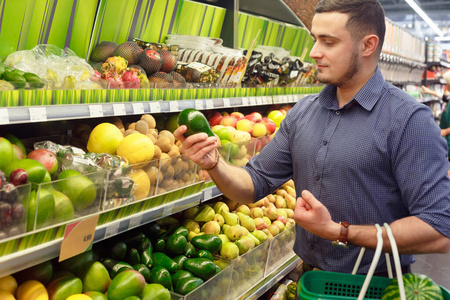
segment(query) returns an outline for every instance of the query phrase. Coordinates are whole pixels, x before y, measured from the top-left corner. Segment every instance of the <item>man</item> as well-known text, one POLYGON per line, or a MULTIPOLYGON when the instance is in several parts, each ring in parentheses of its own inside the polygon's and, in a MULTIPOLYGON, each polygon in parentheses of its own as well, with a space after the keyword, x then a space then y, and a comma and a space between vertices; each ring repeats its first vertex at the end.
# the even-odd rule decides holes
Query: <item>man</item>
MULTIPOLYGON (((447 146, 429 108, 419 103, 399 89, 384 81, 377 65, 385 33, 384 12, 377 0, 323 0, 317 5, 310 32, 316 43, 309 54, 317 63, 319 80, 327 85, 319 94, 303 98, 289 111, 272 141, 243 168, 234 167, 221 160, 216 163, 216 139, 203 133, 184 138, 185 126, 179 126, 174 135, 183 142, 183 153, 208 171, 218 187, 228 198, 241 203, 248 203, 259 199, 274 191, 290 178, 294 179, 297 192, 302 195, 297 200, 294 218, 298 226, 294 250, 308 266, 330 271, 351 273, 361 247, 375 250, 377 242, 375 224, 390 223, 400 254, 404 272, 414 260, 410 253, 447 253, 450 249, 450 181, 448 175, 447 146), (334 247, 331 242, 339 240, 344 243, 346 230, 349 247, 334 247)), ((357 273, 367 273, 373 256, 373 250, 367 251, 357 273)), ((375 272, 382 272, 387 269, 383 255, 375 272)), ((390 243, 384 230, 384 252, 390 252, 390 243)))

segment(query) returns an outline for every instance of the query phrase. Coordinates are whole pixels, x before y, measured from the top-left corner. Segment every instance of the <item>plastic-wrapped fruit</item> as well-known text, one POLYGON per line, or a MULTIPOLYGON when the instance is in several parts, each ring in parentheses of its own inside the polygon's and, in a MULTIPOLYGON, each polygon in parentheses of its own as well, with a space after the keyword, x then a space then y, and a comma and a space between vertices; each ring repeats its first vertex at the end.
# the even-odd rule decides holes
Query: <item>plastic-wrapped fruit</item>
POLYGON ((4 185, 2 190, 0 192, 0 200, 5 201, 11 203, 13 203, 17 201, 19 197, 19 193, 16 187, 12 183, 8 183, 4 185))
POLYGON ((102 42, 98 44, 94 50, 92 51, 90 60, 94 62, 103 62, 108 58, 112 56, 113 56, 114 50, 116 49, 117 45, 116 43, 108 41, 102 41, 102 42))
POLYGON ((172 77, 173 79, 173 83, 175 88, 181 88, 185 87, 186 83, 186 81, 184 77, 179 73, 174 71, 173 71, 169 73, 172 77))
POLYGON ((139 65, 144 69, 147 75, 150 75, 154 73, 159 71, 163 63, 163 60, 161 56, 157 51, 148 48, 146 49, 140 53, 139 61, 139 65))
POLYGON ((24 205, 18 202, 17 202, 13 204, 11 210, 11 215, 14 220, 19 220, 24 216, 25 210, 24 205))
POLYGON ((150 83, 155 83, 155 88, 171 88, 173 85, 173 80, 172 76, 167 73, 162 72, 158 72, 153 74, 148 77, 150 83))
POLYGON ((177 63, 177 58, 171 51, 165 50, 164 50, 159 51, 159 52, 163 60, 162 67, 161 65, 160 71, 165 72, 167 73, 175 70, 177 63))

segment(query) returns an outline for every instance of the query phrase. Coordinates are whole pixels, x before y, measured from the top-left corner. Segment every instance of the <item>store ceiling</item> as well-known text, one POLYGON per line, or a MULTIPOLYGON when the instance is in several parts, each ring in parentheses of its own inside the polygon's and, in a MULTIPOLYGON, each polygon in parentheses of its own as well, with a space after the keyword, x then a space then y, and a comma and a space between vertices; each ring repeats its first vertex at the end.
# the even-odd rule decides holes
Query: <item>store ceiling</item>
MULTIPOLYGON (((383 7, 388 18, 403 27, 408 29, 416 35, 422 37, 434 37, 436 34, 406 2, 405 0, 379 0, 383 7)), ((450 35, 450 0, 414 0, 428 15, 447 36, 450 35)))

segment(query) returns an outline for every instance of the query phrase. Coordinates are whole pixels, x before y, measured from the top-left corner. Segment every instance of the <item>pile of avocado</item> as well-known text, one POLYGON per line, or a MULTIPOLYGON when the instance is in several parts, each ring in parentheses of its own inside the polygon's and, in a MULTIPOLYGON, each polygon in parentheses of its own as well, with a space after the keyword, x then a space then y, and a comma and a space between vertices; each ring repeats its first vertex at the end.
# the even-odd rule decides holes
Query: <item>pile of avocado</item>
POLYGON ((33 73, 27 72, 23 72, 23 71, 6 66, 0 61, 0 79, 10 83, 14 88, 19 89, 27 87, 36 89, 44 87, 45 83, 40 77, 33 73))

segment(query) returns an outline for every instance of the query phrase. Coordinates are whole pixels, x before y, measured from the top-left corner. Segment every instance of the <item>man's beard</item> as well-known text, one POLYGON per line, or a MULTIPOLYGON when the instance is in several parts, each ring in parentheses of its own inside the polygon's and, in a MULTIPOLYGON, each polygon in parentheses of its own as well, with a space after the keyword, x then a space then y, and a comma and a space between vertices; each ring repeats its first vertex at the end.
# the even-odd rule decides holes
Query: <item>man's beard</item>
POLYGON ((349 66, 346 72, 339 78, 333 79, 335 78, 322 79, 318 78, 319 82, 323 83, 324 84, 332 85, 338 87, 340 87, 349 83, 360 71, 361 66, 358 55, 357 49, 352 49, 352 52, 349 66))

